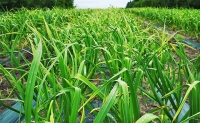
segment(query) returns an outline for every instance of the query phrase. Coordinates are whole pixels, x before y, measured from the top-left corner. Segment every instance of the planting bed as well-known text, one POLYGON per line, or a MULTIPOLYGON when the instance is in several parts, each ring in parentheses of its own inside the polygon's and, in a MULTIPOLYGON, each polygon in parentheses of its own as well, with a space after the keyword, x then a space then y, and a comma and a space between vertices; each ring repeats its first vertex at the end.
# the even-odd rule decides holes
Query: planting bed
POLYGON ((200 51, 182 42, 180 38, 173 38, 173 36, 167 35, 165 31, 155 29, 150 25, 144 25, 144 21, 139 19, 132 14, 130 10, 119 9, 93 10, 89 9, 83 10, 66 10, 57 8, 50 10, 29 10, 23 9, 14 13, 8 12, 1 15, 0 20, 2 31, 0 39, 4 41, 0 45, 0 52, 11 57, 4 57, 4 61, 11 61, 9 62, 1 62, 0 69, 0 74, 2 94, 0 104, 7 105, 8 109, 14 102, 21 103, 24 110, 19 110, 20 114, 25 114, 25 120, 27 123, 43 121, 46 122, 67 122, 71 123, 80 122, 92 122, 96 123, 103 122, 119 122, 130 123, 134 122, 139 123, 143 120, 149 121, 172 122, 178 123, 190 121, 191 123, 199 121, 198 120, 200 98, 198 94, 200 90, 199 80, 200 66, 200 51), (27 46, 30 52, 22 52, 18 53, 14 52, 22 49, 27 46), (6 101, 9 93, 9 97, 16 101, 6 101), (31 105, 35 101, 35 106, 31 105))
MULTIPOLYGON (((0 85, 1 95, 2 97, 0 98, 15 98, 14 93, 12 93, 12 89, 6 81, 2 74, 1 72, 0 77, 1 84, 0 85)), ((141 95, 138 95, 138 97, 140 104, 140 116, 142 116, 152 110, 153 110, 160 106, 159 105, 150 101, 144 102, 141 95)), ((194 48, 190 47, 186 47, 185 50, 187 57, 190 59, 196 58, 200 53, 200 51, 194 48)), ((86 118, 85 123, 92 123, 95 118, 95 116, 89 113, 91 112, 87 111, 86 112, 86 118)), ((93 106, 97 108, 101 106, 102 106, 102 102, 97 99, 94 101, 93 102, 93 106)), ((2 102, 9 106, 12 106, 18 102, 14 101, 7 100, 2 102)), ((0 107, 0 114, 2 114, 6 109, 5 107, 1 106, 0 107)), ((32 55, 25 54, 25 57, 31 61, 32 59, 32 55)), ((103 84, 100 82, 96 81, 92 82, 97 86, 103 84)), ((11 66, 9 62, 3 66, 7 67, 5 68, 10 68, 11 66)), ((4 61, 10 61, 9 58, 10 57, 4 57, 4 61)), ((175 54, 175 59, 179 60, 178 56, 176 55, 175 54)), ((100 79, 102 77, 98 75, 96 79, 100 79)), ((146 98, 147 100, 149 99, 147 98, 146 98)), ((185 93, 184 91, 183 93, 185 93)))

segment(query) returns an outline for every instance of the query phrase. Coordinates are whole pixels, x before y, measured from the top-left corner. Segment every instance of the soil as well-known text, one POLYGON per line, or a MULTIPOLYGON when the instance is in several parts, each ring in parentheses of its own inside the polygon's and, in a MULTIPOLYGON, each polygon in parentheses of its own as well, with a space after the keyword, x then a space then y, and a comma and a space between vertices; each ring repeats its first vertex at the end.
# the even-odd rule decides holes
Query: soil
MULTIPOLYGON (((6 97, 10 98, 14 98, 14 94, 8 92, 11 92, 11 90, 10 86, 2 76, 0 73, 1 78, 0 76, 0 83, 1 81, 0 88, 1 98, 8 98, 6 97)), ((9 106, 11 106, 15 104, 15 102, 13 101, 3 101, 3 103, 9 106)), ((5 110, 5 107, 1 106, 0 107, 0 114, 4 112, 3 111, 5 110)))

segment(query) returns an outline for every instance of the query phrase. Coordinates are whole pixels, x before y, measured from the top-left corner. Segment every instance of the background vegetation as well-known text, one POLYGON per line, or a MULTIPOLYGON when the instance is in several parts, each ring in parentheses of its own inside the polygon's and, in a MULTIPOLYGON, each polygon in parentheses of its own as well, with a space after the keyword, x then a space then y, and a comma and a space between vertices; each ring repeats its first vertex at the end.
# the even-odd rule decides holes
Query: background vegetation
POLYGON ((9 10, 15 8, 20 8, 22 7, 31 8, 42 7, 40 8, 44 7, 51 8, 55 6, 59 7, 68 8, 72 8, 73 6, 74 0, 0 0, 0 9, 3 10, 9 10))
POLYGON ((177 7, 192 8, 199 9, 200 7, 200 0, 134 0, 129 2, 128 1, 126 8, 139 7, 177 7))

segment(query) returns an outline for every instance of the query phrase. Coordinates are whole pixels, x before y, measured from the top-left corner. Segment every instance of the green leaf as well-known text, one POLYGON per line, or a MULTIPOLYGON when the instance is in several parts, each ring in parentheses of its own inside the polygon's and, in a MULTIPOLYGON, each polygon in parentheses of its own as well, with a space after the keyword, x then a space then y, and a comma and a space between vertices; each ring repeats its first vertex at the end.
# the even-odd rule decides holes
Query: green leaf
POLYGON ((117 80, 119 82, 119 86, 120 86, 122 93, 121 91, 122 98, 121 103, 122 101, 122 112, 121 117, 124 119, 122 121, 125 123, 129 123, 133 121, 131 121, 130 110, 130 101, 128 88, 127 84, 123 81, 122 82, 121 78, 117 80))
POLYGON ((190 120, 200 116, 200 112, 199 112, 195 114, 180 122, 181 123, 185 123, 190 120))
POLYGON ((31 123, 31 116, 32 104, 34 91, 35 85, 37 74, 37 73, 40 63, 42 52, 42 44, 43 43, 39 42, 38 47, 35 54, 34 55, 33 62, 32 62, 28 77, 26 88, 25 99, 24 104, 25 102, 24 106, 25 110, 25 119, 27 123, 31 123))
POLYGON ((160 121, 161 122, 158 116, 155 116, 157 115, 147 113, 147 114, 144 115, 135 122, 136 123, 149 123, 151 121, 156 119, 160 121))
POLYGON ((94 123, 102 123, 106 116, 109 111, 114 103, 118 92, 118 88, 119 86, 120 85, 116 84, 115 85, 106 99, 106 100, 99 112, 96 117, 94 121, 94 123))
POLYGON ((86 78, 80 74, 75 75, 74 79, 75 78, 78 80, 80 80, 90 87, 94 92, 86 102, 80 107, 79 111, 91 100, 98 94, 99 97, 103 99, 103 93, 100 91, 103 89, 109 84, 114 81, 115 78, 116 80, 116 76, 117 77, 126 71, 128 70, 125 68, 123 68, 123 69, 110 78, 109 80, 100 87, 98 88, 86 78))
POLYGON ((74 95, 72 101, 72 109, 71 113, 72 111, 70 118, 69 123, 76 123, 77 121, 78 114, 78 110, 80 102, 80 100, 81 90, 79 88, 75 87, 74 90, 75 90, 74 95))
POLYGON ((176 113, 173 118, 172 122, 175 121, 182 109, 187 99, 187 98, 192 90, 193 89, 194 89, 196 85, 200 83, 200 81, 196 81, 191 84, 187 84, 189 85, 189 87, 180 105, 176 113))

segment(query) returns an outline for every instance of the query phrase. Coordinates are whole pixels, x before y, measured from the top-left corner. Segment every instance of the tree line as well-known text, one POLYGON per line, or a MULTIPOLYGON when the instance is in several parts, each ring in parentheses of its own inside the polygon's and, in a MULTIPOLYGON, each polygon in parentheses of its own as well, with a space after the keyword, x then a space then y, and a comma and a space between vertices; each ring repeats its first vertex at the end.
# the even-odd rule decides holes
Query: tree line
POLYGON ((74 0, 0 0, 0 9, 3 10, 9 10, 15 8, 19 8, 23 7, 30 8, 41 8, 48 7, 46 8, 58 7, 71 8, 75 6, 73 6, 74 4, 74 0))
POLYGON ((179 8, 191 8, 200 9, 200 0, 134 0, 129 2, 128 1, 126 8, 139 7, 163 7, 176 8, 174 7, 179 8))

